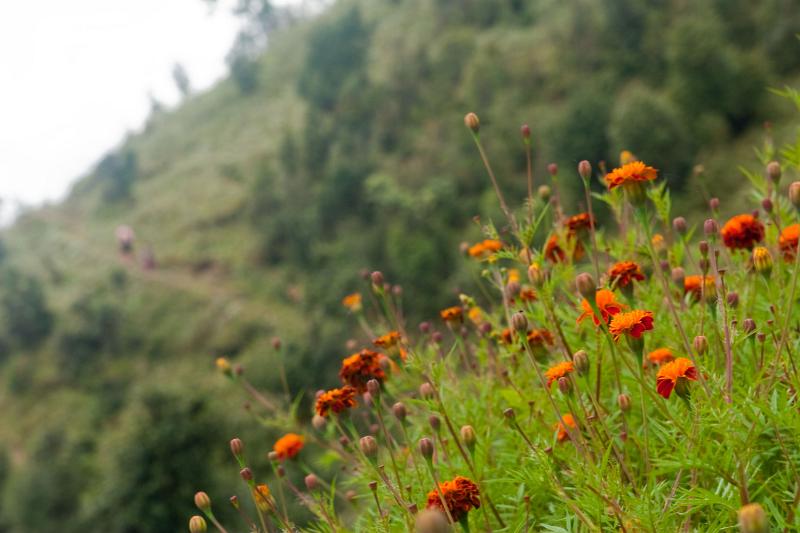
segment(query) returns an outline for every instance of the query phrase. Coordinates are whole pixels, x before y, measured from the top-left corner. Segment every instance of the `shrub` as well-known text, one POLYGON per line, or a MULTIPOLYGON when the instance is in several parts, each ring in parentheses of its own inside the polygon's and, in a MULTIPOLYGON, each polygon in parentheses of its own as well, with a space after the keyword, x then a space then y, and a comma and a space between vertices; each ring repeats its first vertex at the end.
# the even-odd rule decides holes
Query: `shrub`
POLYGON ((0 304, 6 337, 16 346, 23 348, 34 348, 44 341, 49 335, 53 328, 54 318, 48 307, 44 290, 41 284, 37 279, 23 274, 17 270, 10 268, 0 274, 0 304))

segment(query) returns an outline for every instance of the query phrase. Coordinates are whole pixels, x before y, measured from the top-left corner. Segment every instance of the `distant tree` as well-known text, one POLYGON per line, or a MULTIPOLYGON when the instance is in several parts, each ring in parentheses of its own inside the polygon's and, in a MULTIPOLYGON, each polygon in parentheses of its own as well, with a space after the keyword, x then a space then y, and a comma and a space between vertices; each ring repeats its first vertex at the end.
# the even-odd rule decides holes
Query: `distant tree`
POLYGON ((172 72, 172 76, 176 86, 183 98, 187 97, 191 92, 191 83, 187 72, 181 63, 176 63, 173 67, 172 72))
POLYGON ((24 348, 32 348, 38 346, 51 332, 54 322, 53 315, 47 305, 45 294, 41 284, 37 279, 23 274, 15 269, 6 269, 0 277, 0 308, 7 336, 14 345, 24 348))
POLYGON ((103 185, 103 198, 110 202, 116 202, 130 198, 132 186, 138 176, 138 161, 135 152, 129 149, 108 154, 100 161, 95 170, 96 177, 103 185))

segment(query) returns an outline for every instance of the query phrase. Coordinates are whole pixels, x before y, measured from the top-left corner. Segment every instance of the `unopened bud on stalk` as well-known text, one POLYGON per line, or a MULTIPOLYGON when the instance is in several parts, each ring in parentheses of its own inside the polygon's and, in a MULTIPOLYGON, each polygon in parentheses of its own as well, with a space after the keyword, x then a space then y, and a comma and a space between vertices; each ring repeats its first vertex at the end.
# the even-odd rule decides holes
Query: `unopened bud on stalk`
POLYGON ((685 234, 687 230, 687 223, 685 217, 677 217, 673 219, 673 227, 676 232, 681 235, 685 234))
POLYGON ((772 161, 767 164, 766 170, 768 176, 773 183, 778 184, 781 178, 781 168, 780 164, 776 161, 772 161))
POLYGON ((703 258, 707 257, 709 252, 709 245, 707 241, 703 240, 701 240, 698 244, 698 248, 700 253, 703 258))
POLYGON ((674 267, 671 272, 671 277, 674 283, 682 290, 684 289, 685 272, 682 267, 674 267))
POLYGON ((562 377, 557 380, 557 384, 560 392, 565 395, 569 394, 571 391, 571 384, 568 378, 562 377))
POLYGON ((695 351, 698 355, 704 355, 708 350, 708 342, 706 337, 702 335, 697 335, 693 340, 693 347, 695 351))
POLYGON ((511 315, 511 323, 512 327, 515 331, 522 332, 527 332, 528 326, 528 321, 525 315, 522 311, 518 311, 511 315))
POLYGON ((273 348, 277 351, 281 349, 282 343, 281 339, 278 337, 274 337, 272 340, 272 344, 273 348))
POLYGON ((350 489, 352 490, 348 490, 345 494, 345 496, 348 501, 349 502, 353 503, 357 499, 358 493, 354 490, 350 489))
POLYGON ((419 392, 421 397, 426 398, 432 398, 434 395, 434 390, 432 385, 428 382, 425 382, 420 385, 419 392))
POLYGON ((438 331, 434 331, 431 336, 431 339, 434 343, 439 344, 443 341, 443 337, 442 333, 438 331))
POLYGON ((791 183, 789 187, 788 194, 790 200, 794 207, 800 209, 800 181, 796 181, 791 183))
POLYGON ((192 516, 189 522, 189 529, 190 533, 205 533, 207 530, 207 525, 205 519, 200 516, 196 515, 192 516))
POLYGON ((715 236, 719 230, 717 222, 713 219, 707 219, 704 223, 704 234, 707 236, 715 236))
POLYGON ((405 421, 407 415, 407 411, 405 405, 401 402, 396 402, 392 407, 392 411, 395 417, 401 422, 405 421))
POLYGON ((757 272, 767 275, 771 272, 773 265, 773 259, 769 249, 759 246, 754 248, 752 255, 753 266, 757 272))
POLYGON ((758 332, 756 336, 757 340, 761 343, 764 343, 766 339, 766 334, 762 332, 758 332))
POLYGON ((210 498, 206 492, 200 491, 195 494, 194 498, 194 502, 197 508, 205 512, 209 511, 211 508, 211 502, 210 498))
POLYGON ((312 419, 312 425, 317 431, 321 431, 325 429, 327 422, 326 418, 317 414, 315 414, 312 419))
POLYGON ((377 490, 377 481, 370 481, 368 484, 369 487, 372 492, 376 492, 377 490))
POLYGON ((304 479, 306 488, 310 492, 314 492, 319 488, 320 484, 318 477, 314 473, 306 475, 304 479))
POLYGON ((704 275, 708 273, 710 264, 709 260, 707 258, 703 257, 698 262, 699 266, 701 270, 704 275))
POLYGON ((426 321, 424 321, 419 324, 419 329, 421 333, 425 334, 429 332, 431 327, 430 323, 426 321))
POLYGON ((766 514, 762 506, 757 503, 751 503, 745 505, 739 509, 738 514, 739 528, 741 533, 769 533, 769 526, 766 514))
POLYGON ((268 458, 269 460, 274 462, 279 460, 279 456, 277 452, 273 451, 272 451, 268 453, 268 458))
POLYGON ((375 290, 382 290, 384 285, 384 278, 382 272, 378 271, 373 271, 370 276, 371 282, 375 290))
POLYGON ((418 444, 420 453, 424 458, 429 460, 432 458, 434 451, 434 446, 433 441, 429 438, 425 437, 420 439, 418 444))
POLYGON ((528 124, 523 124, 520 129, 520 132, 522 137, 526 142, 530 140, 531 136, 531 130, 528 124))
POLYGON ((240 471, 240 475, 244 481, 250 481, 253 479, 253 475, 252 470, 248 467, 246 467, 241 470, 240 471))
POLYGON ((371 395, 370 392, 367 392, 363 393, 362 398, 366 406, 372 407, 374 404, 372 393, 371 395))
POLYGON ((284 477, 286 473, 283 465, 278 465, 276 468, 276 473, 279 478, 280 478, 284 477))
POLYGON ((546 202, 550 199, 551 195, 551 188, 547 185, 542 185, 537 188, 537 193, 540 199, 546 202))
POLYGON ((372 435, 377 435, 379 432, 380 428, 379 424, 375 423, 369 425, 369 430, 372 435))
POLYGON ((235 494, 228 499, 230 503, 233 508, 238 510, 240 507, 240 503, 238 498, 235 494))
POLYGON ((622 412, 626 412, 630 411, 631 407, 631 402, 630 398, 627 394, 621 393, 623 394, 619 394, 617 399, 619 408, 622 412))
POLYGON ((380 383, 375 379, 371 379, 367 381, 366 387, 367 385, 367 390, 373 397, 377 397, 380 393, 380 383))
POLYGON ((756 328, 756 326, 755 321, 751 318, 746 318, 743 322, 743 330, 745 334, 749 334, 753 332, 756 328))
POLYGON ((425 509, 416 516, 415 529, 416 533, 450 533, 453 531, 446 516, 442 512, 435 509, 425 509))
POLYGON ((541 287, 545 280, 545 276, 541 268, 538 264, 534 263, 529 266, 527 271, 528 277, 532 284, 536 287, 541 287))
POLYGON ((475 446, 476 442, 476 436, 474 428, 470 425, 463 425, 460 430, 460 434, 462 439, 470 451, 474 451, 475 446))
POLYGON ((465 125, 474 133, 477 134, 480 128, 480 122, 478 116, 474 112, 470 112, 465 115, 464 120, 465 125))
POLYGON ((505 295, 508 300, 512 300, 519 294, 521 287, 520 283, 517 281, 509 281, 505 288, 505 295))
POLYGON ((718 198, 714 197, 709 200, 709 206, 712 211, 715 211, 719 209, 720 201, 718 198))
POLYGON ((583 350, 578 350, 573 356, 573 364, 578 374, 582 375, 589 371, 589 363, 588 354, 583 350))
POLYGON ((230 442, 230 449, 232 453, 235 458, 240 459, 242 455, 243 451, 243 442, 238 438, 233 438, 230 442))
POLYGON ((772 200, 768 198, 764 198, 761 203, 763 210, 767 213, 771 213, 773 210, 773 204, 772 200))
POLYGON ((345 437, 344 435, 339 437, 339 440, 340 444, 343 448, 347 448, 350 444, 350 440, 346 435, 345 437))
POLYGON ((438 433, 440 431, 441 423, 440 419, 436 416, 432 414, 429 418, 429 423, 432 429, 438 433))
MULTIPOLYGON (((416 515, 419 511, 418 507, 416 503, 412 503, 407 506, 408 512, 412 515, 416 515)), ((406 493, 411 493, 412 489, 413 488, 410 485, 406 486, 406 493)))
POLYGON ((586 272, 576 275, 575 281, 576 287, 578 291, 587 301, 592 302, 594 301, 596 289, 595 281, 590 274, 586 272))
POLYGON ((586 181, 590 180, 592 173, 592 168, 590 163, 586 160, 582 160, 578 165, 578 172, 581 177, 586 181))
POLYGON ((367 457, 371 458, 377 455, 378 450, 378 446, 377 442, 375 438, 371 436, 365 436, 360 439, 359 445, 362 452, 367 457))
MULTIPOLYGON (((558 165, 555 163, 549 163, 547 166, 548 173, 552 176, 557 176, 558 172, 558 165)), ((540 190, 541 192, 541 188, 540 186, 540 190)))
POLYGON ((666 272, 670 270, 670 265, 668 260, 664 259, 665 260, 661 260, 659 264, 663 272, 666 272))

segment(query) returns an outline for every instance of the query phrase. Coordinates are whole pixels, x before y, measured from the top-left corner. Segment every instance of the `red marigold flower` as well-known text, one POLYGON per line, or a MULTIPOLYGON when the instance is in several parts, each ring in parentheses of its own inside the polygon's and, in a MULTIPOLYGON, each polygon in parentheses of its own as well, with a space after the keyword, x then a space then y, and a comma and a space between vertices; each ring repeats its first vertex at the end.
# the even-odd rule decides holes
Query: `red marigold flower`
POLYGON ((706 299, 707 299, 715 295, 716 288, 715 285, 715 280, 713 276, 707 276, 704 278, 700 275, 692 275, 684 277, 684 295, 691 294, 692 299, 695 301, 699 301, 704 293, 706 299))
POLYGON ((566 261, 566 253, 561 247, 558 242, 557 236, 554 234, 550 236, 545 246, 544 251, 545 259, 553 263, 560 263, 566 261))
POLYGON ((647 357, 650 362, 657 365, 662 365, 666 363, 670 362, 674 360, 674 356, 672 352, 669 348, 662 347, 654 350, 649 353, 647 357))
POLYGON ((536 291, 530 287, 523 287, 520 291, 519 296, 520 300, 524 302, 532 302, 537 300, 538 298, 536 291))
POLYGON ((394 346, 399 343, 401 337, 398 331, 391 331, 377 338, 372 341, 376 347, 385 348, 389 348, 394 346))
MULTIPOLYGON (((479 508, 481 504, 480 499, 480 493, 477 485, 469 479, 461 476, 458 476, 452 480, 443 482, 439 484, 439 488, 452 518, 457 522, 464 518, 472 508, 479 508)), ((427 508, 435 508, 442 512, 446 512, 439 495, 439 491, 434 489, 427 494, 427 508)))
POLYGON ((742 214, 733 217, 727 221, 720 231, 725 245, 731 249, 752 249, 755 244, 763 240, 765 231, 763 224, 750 214, 742 214))
POLYGON ((569 361, 558 363, 550 368, 544 373, 547 378, 547 386, 550 387, 554 381, 567 376, 575 370, 573 362, 569 361))
POLYGON ((440 311, 440 315, 442 319, 446 322, 460 322, 462 319, 462 310, 460 306, 452 306, 440 311))
POLYGON ((357 390, 349 385, 344 387, 330 390, 325 392, 318 397, 316 403, 316 413, 321 416, 326 416, 331 412, 338 414, 356 405, 355 397, 357 390))
POLYGON ((582 213, 569 217, 564 224, 568 231, 568 235, 573 237, 583 230, 591 228, 594 224, 594 222, 589 214, 590 213, 582 213))
POLYGON ((293 433, 287 433, 275 442, 273 448, 279 459, 283 460, 294 458, 301 451, 304 446, 305 438, 301 435, 293 433))
POLYGON ((794 260, 798 244, 798 240, 800 240, 800 224, 796 223, 784 228, 781 232, 779 238, 779 247, 784 256, 785 260, 790 261, 794 260))
POLYGON ((352 312, 357 312, 361 310, 362 306, 362 298, 360 293, 353 293, 346 296, 342 299, 342 305, 352 312))
POLYGON ((622 288, 626 287, 634 281, 641 281, 645 279, 645 277, 640 267, 636 262, 630 261, 622 261, 624 262, 619 262, 612 266, 609 271, 609 278, 612 285, 622 288))
POLYGON ((544 329, 535 329, 527 332, 527 338, 528 342, 532 347, 548 345, 552 345, 554 341, 553 336, 548 330, 544 329))
MULTIPOLYGON (((615 300, 616 296, 613 292, 607 289, 599 289, 595 295, 595 302, 598 309, 601 313, 604 322, 608 323, 611 317, 621 312, 626 306, 620 303, 615 300)), ((578 317, 577 322, 580 323, 587 317, 591 317, 596 326, 600 324, 600 320, 595 314, 588 300, 583 299, 581 303, 583 313, 578 317)))
POLYGON ((492 239, 488 239, 475 244, 468 249, 468 253, 470 257, 481 259, 488 257, 502 249, 503 245, 501 241, 492 239))
POLYGON ((623 335, 627 335, 636 339, 640 338, 643 332, 653 329, 653 314, 651 311, 637 310, 633 310, 629 312, 618 313, 614 315, 609 326, 609 330, 616 342, 623 335))
POLYGON ((657 392, 665 398, 669 398, 673 390, 683 397, 688 391, 686 388, 689 380, 693 381, 697 381, 697 371, 693 363, 688 358, 680 357, 662 366, 657 374, 656 383, 657 392))
POLYGON ((622 185, 655 180, 657 176, 657 169, 646 165, 640 161, 634 161, 626 164, 619 168, 616 168, 605 176, 605 180, 607 185, 610 190, 622 185))
POLYGON ((371 379, 375 379, 381 382, 385 381, 386 377, 385 373, 380 364, 381 354, 372 350, 364 349, 359 352, 351 355, 343 360, 339 375, 343 383, 352 387, 361 394, 366 391, 366 383, 371 379))
POLYGON ((555 424, 554 428, 558 430, 557 437, 558 442, 563 442, 569 439, 569 431, 578 428, 572 414, 568 413, 562 415, 561 418, 562 420, 555 424))

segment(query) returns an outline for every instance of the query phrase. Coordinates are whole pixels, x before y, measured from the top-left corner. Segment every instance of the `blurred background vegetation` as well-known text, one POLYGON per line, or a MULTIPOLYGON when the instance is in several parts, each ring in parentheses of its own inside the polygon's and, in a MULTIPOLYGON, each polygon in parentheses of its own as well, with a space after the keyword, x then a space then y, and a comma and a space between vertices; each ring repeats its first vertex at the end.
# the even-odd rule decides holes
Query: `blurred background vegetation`
POLYGON ((145 128, 106 154, 60 205, 27 212, 0 239, 0 532, 172 532, 184 530, 195 489, 232 490, 237 476, 224 444, 236 433, 265 454, 277 433, 262 428, 242 404, 245 398, 212 368, 221 354, 244 366, 247 377, 262 390, 280 391, 271 337, 283 338, 289 385, 313 398, 313 389, 334 384, 345 342, 356 328, 340 307, 342 295, 367 287, 358 272, 376 268, 404 288, 411 325, 453 301, 472 276, 458 260, 459 242, 480 237, 473 216, 500 221, 492 193, 461 120, 466 110, 479 112, 494 167, 508 196, 520 202, 526 189, 519 126, 527 121, 533 130, 536 184, 548 183, 546 164, 559 163, 567 206, 579 207, 574 167, 582 159, 615 165, 624 148, 660 169, 673 188, 675 212, 699 219, 709 196, 720 196, 724 213, 733 214, 743 206, 741 164, 758 171, 752 147, 785 140, 791 127, 789 107, 767 89, 800 82, 800 7, 792 0, 339 0, 312 18, 261 0, 241 0, 242 31, 229 56, 230 77, 208 92, 194 95, 186 72, 177 66, 173 76, 185 100, 176 110, 155 105, 145 128), (129 224, 137 235, 133 256, 120 256, 113 229, 129 224))

